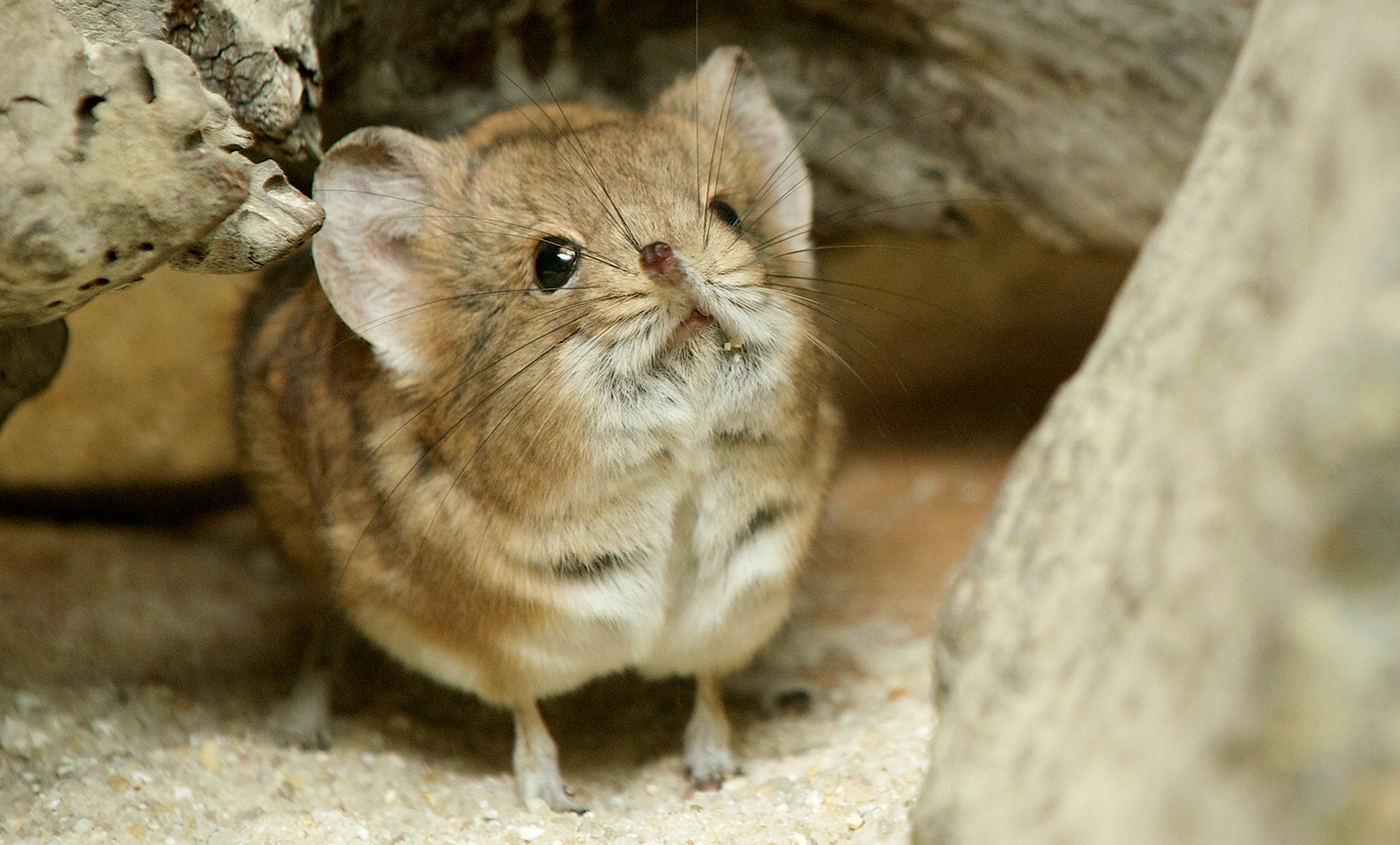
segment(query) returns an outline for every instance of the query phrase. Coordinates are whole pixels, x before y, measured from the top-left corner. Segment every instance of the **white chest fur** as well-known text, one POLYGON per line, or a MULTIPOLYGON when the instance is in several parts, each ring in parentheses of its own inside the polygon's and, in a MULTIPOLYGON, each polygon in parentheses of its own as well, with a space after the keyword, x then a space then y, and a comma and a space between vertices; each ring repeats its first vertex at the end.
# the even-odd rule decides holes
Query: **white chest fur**
MULTIPOLYGON (((439 486, 446 490, 444 507, 434 508, 436 537, 455 536, 465 565, 480 565, 482 542, 490 543, 494 585, 544 609, 540 622, 502 635, 525 689, 534 697, 564 692, 598 676, 630 668, 655 676, 722 672, 742 666, 787 616, 791 581, 813 530, 820 502, 817 486, 794 483, 790 453, 795 447, 780 434, 766 412, 783 386, 763 380, 761 368, 738 367, 716 358, 681 382, 662 374, 647 384, 603 388, 593 425, 615 430, 590 431, 592 471, 577 479, 561 479, 561 501, 549 515, 482 515, 480 505, 455 492, 447 469, 439 485, 425 478, 419 488, 432 497, 439 486)), ((356 620, 363 631, 400 659, 447 684, 480 693, 472 655, 452 654, 422 637, 401 620, 387 615, 356 620)))

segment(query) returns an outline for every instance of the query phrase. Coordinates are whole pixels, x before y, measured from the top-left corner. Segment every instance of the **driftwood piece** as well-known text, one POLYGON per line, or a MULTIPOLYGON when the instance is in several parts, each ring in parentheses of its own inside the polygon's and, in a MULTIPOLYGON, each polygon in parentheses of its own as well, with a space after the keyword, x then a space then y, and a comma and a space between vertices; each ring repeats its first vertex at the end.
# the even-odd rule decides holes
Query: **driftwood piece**
POLYGON ((316 112, 321 96, 319 63, 311 35, 311 0, 191 0, 170 4, 168 41, 194 59, 205 85, 229 101, 240 124, 251 132, 268 153, 304 162, 320 160, 320 128, 316 112))
POLYGON ((948 208, 971 201, 1003 202, 1034 230, 1062 245, 1138 246, 1179 182, 1208 112, 1222 89, 1250 13, 1241 0, 1148 3, 1102 0, 1008 3, 1003 0, 889 0, 861 3, 821 0, 781 3, 603 3, 366 0, 362 3, 324 3, 317 11, 317 33, 328 86, 338 93, 326 102, 325 128, 332 139, 362 124, 391 123, 436 134, 452 132, 505 105, 560 97, 636 105, 694 66, 697 44, 702 55, 721 43, 738 43, 754 54, 778 103, 804 140, 817 191, 819 219, 863 225, 887 225, 924 232, 949 230, 948 208))
POLYGON ((279 165, 275 161, 265 160, 253 166, 249 174, 249 194, 243 204, 200 241, 172 258, 170 265, 177 270, 221 274, 245 273, 259 269, 292 253, 319 229, 324 219, 324 212, 318 204, 289 184, 279 165))
POLYGON ((1017 457, 995 507, 942 610, 935 665, 938 720, 926 782, 915 813, 917 843, 1287 844, 1400 842, 1400 418, 1400 7, 1387 0, 1296 0, 1262 3, 1243 57, 1182 188, 1120 295, 1101 338, 1017 457))
POLYGON ((222 98, 204 89, 190 59, 166 43, 143 37, 156 20, 150 5, 68 4, 94 34, 103 27, 134 26, 142 29, 86 41, 43 0, 5 0, 0 7, 0 54, 24 58, 0 66, 0 327, 56 320, 100 293, 125 288, 153 268, 206 239, 181 265, 215 272, 246 272, 291 251, 320 226, 321 210, 274 175, 234 151, 253 143, 222 98), (249 206, 230 217, 248 199, 249 206))
POLYGON ((240 125, 252 134, 258 147, 286 162, 320 159, 320 130, 315 111, 321 95, 318 59, 311 37, 311 0, 53 0, 54 5, 88 42, 124 45, 146 38, 169 42, 193 59, 206 86, 229 102, 240 125))
POLYGON ((167 44, 147 39, 126 47, 87 43, 42 0, 7 0, 0 12, 0 55, 26 57, 0 66, 0 227, 0 325, 22 325, 55 320, 102 292, 123 288, 212 229, 247 198, 247 160, 229 151, 251 140, 233 121, 226 103, 203 89, 188 58, 167 44))

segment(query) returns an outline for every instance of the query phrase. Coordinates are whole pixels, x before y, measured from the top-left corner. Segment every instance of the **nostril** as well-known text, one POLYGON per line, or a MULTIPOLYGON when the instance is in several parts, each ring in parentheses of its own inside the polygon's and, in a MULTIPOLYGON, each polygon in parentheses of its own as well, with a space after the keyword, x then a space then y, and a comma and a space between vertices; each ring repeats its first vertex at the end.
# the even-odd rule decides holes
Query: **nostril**
POLYGON ((677 260, 673 249, 668 243, 658 241, 642 247, 639 254, 640 266, 651 275, 665 278, 674 275, 677 265, 677 260))

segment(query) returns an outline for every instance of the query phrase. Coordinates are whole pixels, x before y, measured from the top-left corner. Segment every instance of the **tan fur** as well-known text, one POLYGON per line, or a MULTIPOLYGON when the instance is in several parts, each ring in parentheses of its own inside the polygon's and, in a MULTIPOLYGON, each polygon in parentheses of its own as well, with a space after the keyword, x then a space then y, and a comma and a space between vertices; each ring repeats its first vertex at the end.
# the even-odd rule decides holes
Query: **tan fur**
MULTIPOLYGON (((242 360, 241 424, 246 462, 258 504, 289 555, 342 613, 387 650, 435 678, 517 710, 517 728, 539 746, 516 748, 523 793, 565 804, 550 781, 553 749, 532 702, 621 668, 712 677, 745 663, 785 616, 796 571, 812 535, 833 465, 837 425, 810 310, 794 300, 808 273, 805 230, 791 237, 760 196, 774 167, 773 150, 745 147, 745 126, 726 133, 722 153, 711 153, 717 135, 685 82, 679 82, 651 115, 631 116, 582 107, 526 108, 492 117, 459 138, 436 144, 388 130, 361 130, 332 149, 317 185, 329 219, 316 248, 322 286, 308 285, 276 304, 252 330, 242 360), (574 282, 552 294, 531 286, 540 237, 565 237, 588 250, 574 282), (662 284, 643 271, 637 245, 668 243, 684 263, 685 285, 662 284), (745 215, 742 237, 703 208, 717 196, 745 215), (694 309, 714 318, 696 337, 674 345, 668 338, 694 309), (384 186, 414 194, 396 207, 384 186), (618 216, 637 238, 629 244, 618 216)), ((686 761, 713 785, 727 769, 727 728, 708 679, 686 761)), ((771 124, 777 116, 741 54, 729 50, 707 62, 701 81, 740 74, 734 99, 771 124)), ((811 201, 800 179, 780 210, 806 216, 811 201)))

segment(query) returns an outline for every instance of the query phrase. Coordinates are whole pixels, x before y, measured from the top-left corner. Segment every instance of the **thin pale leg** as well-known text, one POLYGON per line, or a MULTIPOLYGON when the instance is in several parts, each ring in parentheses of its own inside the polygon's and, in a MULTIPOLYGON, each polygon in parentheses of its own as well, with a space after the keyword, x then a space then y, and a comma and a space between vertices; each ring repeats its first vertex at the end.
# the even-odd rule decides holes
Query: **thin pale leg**
POLYGON ((583 813, 587 810, 575 803, 563 783, 557 760, 557 748, 533 700, 514 707, 515 727, 515 741, 513 765, 521 800, 528 805, 535 798, 542 799, 549 808, 557 812, 583 813))
POLYGON ((294 688, 288 698, 272 710, 267 721, 267 728, 284 744, 298 745, 308 750, 329 748, 330 744, 330 707, 335 679, 343 653, 344 639, 343 622, 335 617, 324 619, 307 653, 294 688))
POLYGON ((729 726, 720 693, 717 678, 713 675, 698 675, 695 709, 684 731, 684 759, 689 777, 695 790, 710 791, 719 789, 727 776, 738 773, 730 749, 729 726))

